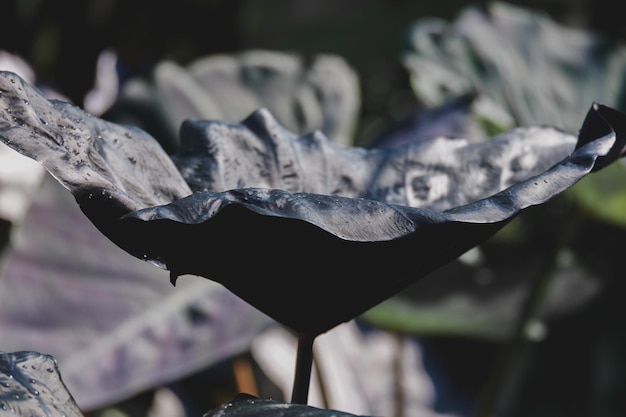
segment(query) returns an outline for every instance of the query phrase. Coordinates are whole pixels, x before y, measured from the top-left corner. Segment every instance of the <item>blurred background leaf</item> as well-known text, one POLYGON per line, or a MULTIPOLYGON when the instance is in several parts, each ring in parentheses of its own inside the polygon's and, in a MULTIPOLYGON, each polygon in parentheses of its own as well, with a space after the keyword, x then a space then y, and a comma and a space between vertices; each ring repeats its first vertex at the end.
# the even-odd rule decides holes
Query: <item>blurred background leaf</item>
POLYGON ((476 94, 476 117, 486 118, 501 117, 492 123, 506 127, 525 125, 548 125, 573 133, 577 132, 591 102, 596 101, 617 108, 623 108, 625 101, 626 46, 602 33, 567 27, 554 21, 545 12, 515 6, 502 2, 494 2, 485 7, 469 7, 460 11, 459 16, 451 23, 441 19, 429 18, 416 21, 408 35, 408 45, 403 55, 403 61, 411 75, 411 84, 418 100, 430 107, 442 104, 449 98, 469 94, 476 94))
POLYGON ((132 124, 153 132, 154 136, 170 151, 177 149, 179 128, 183 121, 190 118, 239 122, 260 108, 267 108, 288 130, 301 134, 319 130, 336 143, 349 144, 353 141, 360 104, 359 76, 342 57, 327 54, 311 57, 309 62, 297 54, 263 50, 249 50, 234 54, 218 54, 202 57, 183 67, 171 61, 162 61, 156 64, 153 75, 150 79, 134 78, 126 82, 113 106, 104 116, 110 120, 132 124))
POLYGON ((182 378, 246 352, 253 338, 274 322, 220 286, 194 276, 180 281, 180 288, 170 285, 168 273, 142 261, 133 259, 107 239, 89 222, 71 196, 47 175, 22 224, 13 230, 10 246, 3 255, 0 285, 0 332, 3 336, 1 345, 5 351, 34 350, 54 355, 58 360, 65 382, 82 409, 91 410, 127 399, 140 393, 182 378))

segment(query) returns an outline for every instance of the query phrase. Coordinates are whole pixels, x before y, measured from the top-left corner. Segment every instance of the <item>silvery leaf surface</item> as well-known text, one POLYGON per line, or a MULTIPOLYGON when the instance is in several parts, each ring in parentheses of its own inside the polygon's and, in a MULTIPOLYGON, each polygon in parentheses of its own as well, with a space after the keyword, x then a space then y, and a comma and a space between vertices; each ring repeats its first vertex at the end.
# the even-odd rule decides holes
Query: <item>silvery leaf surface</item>
MULTIPOLYGON (((19 223, 25 215, 32 197, 43 178, 45 171, 37 162, 18 153, 4 145, 0 145, 0 218, 14 224, 19 223)), ((19 56, 0 49, 0 70, 15 72, 32 85, 37 85, 37 81, 33 70, 28 63, 19 56)), ((60 98, 60 94, 49 89, 41 90, 47 98, 60 98)))
POLYGON ((84 417, 64 383, 55 360, 53 356, 31 351, 22 351, 9 353, 0 351, 0 415, 7 417, 39 416, 44 417, 84 417))
POLYGON ((469 203, 488 196, 529 177, 540 173, 572 152, 576 143, 575 137, 551 128, 531 127, 515 129, 493 138, 488 144, 472 142, 463 138, 439 137, 389 149, 348 147, 334 144, 319 132, 304 136, 299 136, 287 130, 266 110, 260 110, 238 124, 198 120, 187 120, 181 127, 182 150, 171 157, 187 182, 195 192, 256 188, 281 189, 292 193, 303 192, 356 199, 360 198, 404 206, 419 207, 439 211, 469 203))
POLYGON ((191 193, 186 183, 170 159, 154 139, 140 129, 114 124, 92 116, 68 102, 47 99, 35 88, 13 73, 3 72, 0 83, 0 99, 2 103, 1 129, 3 142, 22 154, 38 161, 66 188, 76 196, 82 209, 90 211, 87 215, 103 233, 107 234, 113 230, 108 224, 127 212, 155 205, 167 203, 191 193), (93 199, 109 200, 109 204, 83 204, 93 199))
POLYGON ((482 145, 463 140, 441 139, 385 150, 333 146, 320 132, 301 137, 287 131, 264 109, 241 122, 188 121, 181 127, 181 151, 170 159, 147 134, 136 133, 137 140, 122 141, 126 128, 101 121, 64 104, 37 99, 35 91, 10 73, 0 78, 0 90, 6 109, 0 129, 0 138, 15 149, 42 162, 73 193, 84 212, 109 238, 133 255, 170 270, 174 281, 179 274, 201 275, 218 282, 271 317, 299 332, 321 333, 360 314, 489 238, 525 208, 543 203, 575 184, 580 178, 617 160, 623 152, 623 114, 595 103, 589 112, 578 139, 552 129, 530 127, 514 130, 482 145), (79 135, 63 135, 68 126, 41 134, 39 112, 51 120, 76 114, 79 135), (152 179, 161 191, 158 201, 151 200, 144 194, 152 179), (140 188, 127 186, 137 174, 145 181, 140 188), (234 255, 246 260, 245 264, 229 261, 234 255), (93 172, 94 180, 78 173, 93 172), (82 163, 66 163, 69 156, 82 163), (23 94, 33 98, 25 104, 23 94), (115 162, 107 165, 107 156, 115 162))

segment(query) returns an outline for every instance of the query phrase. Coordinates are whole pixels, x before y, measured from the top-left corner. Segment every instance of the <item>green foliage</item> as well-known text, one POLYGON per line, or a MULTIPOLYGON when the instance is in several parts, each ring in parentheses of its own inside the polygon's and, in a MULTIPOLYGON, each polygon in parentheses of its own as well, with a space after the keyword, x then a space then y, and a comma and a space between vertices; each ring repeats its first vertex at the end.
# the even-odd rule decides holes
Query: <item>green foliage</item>
POLYGON ((626 226, 626 188, 626 184, 624 180, 626 176, 626 168, 622 163, 612 165, 596 175, 583 179, 567 193, 581 208, 588 215, 614 226, 622 228, 626 226))

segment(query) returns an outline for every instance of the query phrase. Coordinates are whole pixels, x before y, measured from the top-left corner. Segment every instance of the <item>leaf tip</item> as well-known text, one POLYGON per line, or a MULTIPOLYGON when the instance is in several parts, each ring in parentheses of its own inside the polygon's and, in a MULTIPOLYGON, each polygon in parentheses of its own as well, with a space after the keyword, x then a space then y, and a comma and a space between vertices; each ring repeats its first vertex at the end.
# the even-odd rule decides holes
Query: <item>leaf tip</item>
POLYGON ((179 276, 180 275, 173 271, 170 271, 170 283, 174 286, 176 286, 176 283, 179 276))

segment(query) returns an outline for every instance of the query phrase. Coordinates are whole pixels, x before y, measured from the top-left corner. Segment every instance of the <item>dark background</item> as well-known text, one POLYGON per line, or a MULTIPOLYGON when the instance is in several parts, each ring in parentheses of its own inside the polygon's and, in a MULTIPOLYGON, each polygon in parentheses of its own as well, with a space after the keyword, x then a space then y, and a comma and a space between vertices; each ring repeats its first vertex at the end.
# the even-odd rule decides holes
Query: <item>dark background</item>
MULTIPOLYGON (((86 92, 92 87, 97 56, 106 48, 114 49, 119 57, 119 68, 121 77, 146 76, 156 62, 167 58, 183 65, 203 55, 221 52, 232 52, 254 48, 296 52, 306 55, 316 53, 334 53, 342 56, 357 70, 362 82, 362 114, 358 137, 374 135, 377 127, 402 117, 413 105, 405 71, 400 65, 399 56, 409 26, 417 19, 425 17, 439 17, 452 20, 467 6, 488 4, 479 1, 445 0, 429 2, 402 0, 353 0, 331 1, 283 0, 181 0, 174 2, 157 2, 149 0, 2 0, 0 32, 0 48, 20 56, 32 66, 39 82, 52 87, 80 105, 86 92)), ((620 15, 608 0, 569 0, 519 1, 509 3, 544 11, 557 21, 571 26, 603 31, 617 38, 625 34, 620 15)))

